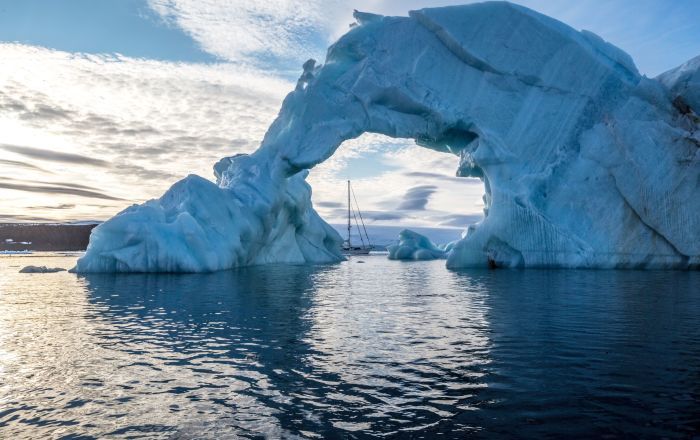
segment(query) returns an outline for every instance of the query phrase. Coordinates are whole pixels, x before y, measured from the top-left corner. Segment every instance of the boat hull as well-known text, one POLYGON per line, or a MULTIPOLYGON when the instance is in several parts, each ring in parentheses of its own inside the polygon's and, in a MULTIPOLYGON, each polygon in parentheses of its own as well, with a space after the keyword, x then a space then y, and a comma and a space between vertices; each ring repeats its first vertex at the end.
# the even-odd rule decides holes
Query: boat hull
POLYGON ((367 249, 358 248, 360 249, 342 249, 342 254, 347 256, 358 255, 367 255, 370 253, 371 249, 365 248, 367 249))

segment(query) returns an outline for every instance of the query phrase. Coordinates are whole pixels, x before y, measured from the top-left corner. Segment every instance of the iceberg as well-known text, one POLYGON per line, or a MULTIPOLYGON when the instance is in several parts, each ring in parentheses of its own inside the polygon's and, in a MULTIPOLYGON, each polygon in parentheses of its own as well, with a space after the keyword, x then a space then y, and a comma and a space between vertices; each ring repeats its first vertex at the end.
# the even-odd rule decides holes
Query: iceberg
POLYGON ((342 238, 332 227, 325 223, 312 208, 310 186, 304 181, 308 172, 303 172, 289 178, 273 179, 265 165, 255 164, 250 156, 242 155, 223 159, 215 167, 217 185, 201 177, 191 175, 172 186, 160 199, 129 207, 92 231, 88 248, 73 270, 77 272, 210 272, 242 266, 276 263, 296 264, 337 262, 343 258, 340 252, 342 238))
POLYGON ((427 237, 411 230, 405 229, 399 233, 399 239, 397 243, 387 246, 388 258, 394 260, 430 260, 446 258, 447 252, 442 248, 436 245, 427 237))
POLYGON ((330 157, 343 142, 369 132, 416 140, 416 145, 455 155, 456 175, 479 177, 485 182, 485 219, 471 226, 447 254, 447 268, 478 267, 657 268, 700 269, 700 185, 699 58, 654 79, 640 75, 628 54, 592 33, 575 30, 559 21, 505 1, 417 10, 402 18, 356 13, 357 23, 328 50, 325 65, 307 60, 295 89, 287 97, 256 152, 224 159, 215 165, 216 184, 193 175, 174 185, 162 198, 129 208, 93 230, 88 250, 74 269, 79 272, 128 271, 213 271, 244 265, 271 263, 324 263, 342 260, 339 235, 314 212, 306 171, 330 157))

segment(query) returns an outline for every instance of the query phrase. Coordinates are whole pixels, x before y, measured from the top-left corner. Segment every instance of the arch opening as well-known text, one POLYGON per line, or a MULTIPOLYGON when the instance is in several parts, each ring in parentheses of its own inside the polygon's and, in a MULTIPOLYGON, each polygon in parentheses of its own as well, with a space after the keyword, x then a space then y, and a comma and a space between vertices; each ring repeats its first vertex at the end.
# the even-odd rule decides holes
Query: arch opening
POLYGON ((464 133, 453 132, 448 135, 433 141, 397 138, 367 132, 357 138, 343 141, 331 157, 312 169, 307 179, 312 188, 313 208, 344 237, 347 233, 346 181, 351 180, 370 233, 378 237, 381 245, 396 241, 400 230, 413 229, 439 243, 446 243, 460 238, 465 229, 483 219, 484 203, 485 198, 483 180, 475 176, 458 176, 460 157, 457 151, 466 147, 476 137, 468 136, 470 142, 464 142, 464 133))

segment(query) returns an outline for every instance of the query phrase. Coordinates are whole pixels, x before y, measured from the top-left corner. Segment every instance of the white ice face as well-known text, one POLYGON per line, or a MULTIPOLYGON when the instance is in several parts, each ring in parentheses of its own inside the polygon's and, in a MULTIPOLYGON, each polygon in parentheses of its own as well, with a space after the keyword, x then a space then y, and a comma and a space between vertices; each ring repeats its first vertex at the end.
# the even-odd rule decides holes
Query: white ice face
POLYGON ((485 185, 486 219, 468 229, 464 237, 447 252, 448 268, 473 266, 639 268, 696 268, 700 266, 700 174, 697 61, 654 80, 642 77, 627 54, 589 32, 578 32, 555 20, 519 6, 499 2, 413 11, 407 18, 358 15, 358 24, 330 48, 324 66, 308 61, 294 91, 289 94, 256 153, 222 160, 215 166, 218 186, 192 176, 174 185, 161 199, 128 209, 94 230, 88 250, 77 266, 77 271, 209 271, 260 263, 320 263, 340 260, 340 237, 313 210, 305 171, 330 157, 342 142, 368 132, 415 140, 418 145, 454 154, 457 175, 483 178, 485 185))

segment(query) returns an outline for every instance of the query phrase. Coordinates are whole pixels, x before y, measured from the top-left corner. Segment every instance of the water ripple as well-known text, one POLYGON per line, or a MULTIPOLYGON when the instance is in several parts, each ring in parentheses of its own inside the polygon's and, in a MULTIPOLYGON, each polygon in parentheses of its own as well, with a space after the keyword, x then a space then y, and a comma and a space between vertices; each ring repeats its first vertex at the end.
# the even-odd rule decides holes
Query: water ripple
MULTIPOLYGON (((441 261, 411 264, 365 257, 365 263, 315 267, 268 266, 206 275, 96 275, 81 278, 67 273, 29 275, 16 273, 19 257, 0 258, 0 437, 5 438, 280 438, 346 438, 581 437, 690 437, 700 435, 700 274, 668 272, 558 271, 445 271, 441 261)), ((48 265, 72 265, 71 259, 52 258, 48 265)))

